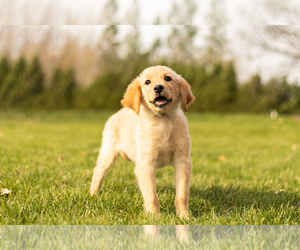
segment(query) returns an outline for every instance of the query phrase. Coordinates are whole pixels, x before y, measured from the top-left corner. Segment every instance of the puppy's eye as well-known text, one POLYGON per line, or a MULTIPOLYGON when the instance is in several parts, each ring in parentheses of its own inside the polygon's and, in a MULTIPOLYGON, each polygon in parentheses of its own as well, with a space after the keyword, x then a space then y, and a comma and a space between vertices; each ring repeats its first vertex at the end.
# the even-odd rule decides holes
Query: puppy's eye
POLYGON ((171 81, 173 79, 171 77, 167 76, 163 79, 165 79, 165 81, 171 81))
POLYGON ((151 83, 151 81, 150 80, 146 80, 145 84, 147 85, 151 83))

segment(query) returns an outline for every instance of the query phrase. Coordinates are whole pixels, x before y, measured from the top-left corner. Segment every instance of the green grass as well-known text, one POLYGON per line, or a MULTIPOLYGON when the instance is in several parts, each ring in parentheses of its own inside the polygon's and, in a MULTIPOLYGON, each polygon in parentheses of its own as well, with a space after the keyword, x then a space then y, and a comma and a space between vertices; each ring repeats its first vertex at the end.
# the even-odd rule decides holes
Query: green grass
POLYGON ((9 196, 0 196, 0 224, 5 225, 9 224, 76 225, 80 224, 107 225, 160 224, 223 225, 300 224, 300 170, 299 166, 300 146, 300 123, 296 121, 294 116, 283 116, 283 123, 279 124, 276 120, 272 120, 266 115, 229 115, 207 114, 188 114, 189 125, 192 142, 192 153, 193 169, 190 199, 190 220, 182 220, 176 216, 174 203, 175 191, 173 178, 174 172, 172 167, 167 167, 157 171, 157 187, 161 211, 160 216, 150 216, 144 212, 142 198, 134 177, 134 163, 118 158, 105 180, 101 194, 97 197, 90 197, 88 193, 93 170, 101 143, 101 134, 106 120, 113 113, 86 111, 40 112, 23 112, 0 112, 0 188, 7 188, 13 192, 9 196), (61 156, 65 159, 60 163, 57 159, 61 156), (223 155, 223 161, 218 158, 223 155))

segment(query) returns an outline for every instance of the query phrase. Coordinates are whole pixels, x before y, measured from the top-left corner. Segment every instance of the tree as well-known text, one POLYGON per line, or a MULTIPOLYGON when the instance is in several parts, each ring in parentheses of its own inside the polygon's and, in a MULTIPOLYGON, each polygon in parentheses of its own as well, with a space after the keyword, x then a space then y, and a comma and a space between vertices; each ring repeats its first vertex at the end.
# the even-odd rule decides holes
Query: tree
MULTIPOLYGON (((251 45, 265 53, 267 52, 279 55, 282 60, 278 65, 277 74, 285 75, 290 74, 292 70, 298 71, 300 64, 300 29, 299 25, 300 15, 300 4, 296 1, 290 1, 273 0, 269 1, 261 1, 256 8, 259 8, 261 12, 259 26, 254 26, 252 30, 241 32, 242 38, 251 45)), ((254 22, 251 18, 250 22, 254 22)))
POLYGON ((282 65, 286 71, 291 69, 289 68, 298 68, 300 64, 300 27, 295 25, 269 25, 264 27, 264 25, 259 37, 262 38, 254 43, 259 46, 263 49, 267 51, 273 52, 284 56, 287 60, 284 62, 288 65, 282 65))
POLYGON ((14 97, 17 101, 17 106, 21 108, 31 108, 36 104, 35 101, 36 97, 42 93, 43 92, 44 84, 44 77, 38 57, 34 57, 30 64, 27 68, 21 83, 20 81, 14 90, 14 97))
POLYGON ((139 7, 138 2, 137 0, 133 0, 132 5, 132 6, 129 11, 126 15, 126 20, 123 22, 130 24, 131 28, 127 35, 125 39, 125 44, 126 48, 125 48, 128 59, 129 58, 133 59, 137 57, 141 54, 140 47, 141 49, 140 32, 140 31, 138 27, 139 23, 140 15, 140 11, 139 7))
POLYGON ((202 91, 200 93, 200 98, 201 104, 203 111, 215 112, 216 110, 217 112, 220 107, 220 99, 218 95, 219 89, 220 77, 222 73, 223 69, 223 65, 220 63, 216 63, 213 65, 213 69, 209 74, 208 72, 207 80, 207 84, 206 84, 202 87, 202 91))
POLYGON ((246 112, 260 112, 264 110, 263 103, 264 86, 262 82, 261 77, 259 74, 254 74, 249 80, 249 81, 244 84, 240 86, 237 105, 238 105, 240 110, 246 112))
POLYGON ((224 14, 225 4, 224 0, 218 1, 220 0, 213 0, 211 4, 211 10, 208 16, 210 27, 210 31, 206 39, 206 44, 204 48, 203 58, 204 62, 209 63, 213 63, 218 61, 222 61, 226 50, 227 41, 226 32, 226 18, 224 14))
POLYGON ((265 87, 265 91, 263 100, 265 105, 265 110, 269 110, 274 109, 280 110, 282 105, 287 103, 290 101, 291 97, 291 87, 288 83, 285 76, 282 78, 273 78, 269 80, 265 87))
POLYGON ((177 3, 174 1, 170 12, 168 16, 167 24, 171 25, 193 25, 195 16, 198 6, 198 5, 197 1, 193 0, 183 0, 183 2, 179 3, 177 3))
POLYGON ((167 40, 167 44, 170 51, 169 55, 173 55, 168 59, 176 62, 182 61, 190 63, 195 60, 195 52, 196 48, 194 43, 198 30, 197 26, 192 25, 194 17, 198 7, 196 1, 192 0, 184 0, 181 4, 174 2, 170 13, 168 17, 168 23, 173 25, 172 30, 167 40))
POLYGON ((2 108, 8 108, 17 106, 19 101, 18 96, 19 98, 19 91, 20 87, 24 82, 25 75, 27 67, 27 64, 24 58, 21 56, 18 60, 14 65, 7 76, 4 80, 2 84, 2 86, 0 90, 0 96, 1 104, 2 108))
POLYGON ((102 33, 98 43, 99 53, 98 58, 98 68, 104 71, 108 68, 114 65, 118 61, 119 57, 119 50, 120 44, 117 37, 118 33, 118 25, 117 27, 118 22, 117 17, 118 6, 116 0, 108 0, 104 7, 103 11, 101 16, 103 24, 107 25, 102 33))
POLYGON ((281 105, 280 110, 282 112, 289 113, 296 112, 300 112, 300 86, 296 84, 292 84, 291 86, 290 99, 288 103, 285 103, 281 105))
POLYGON ((118 29, 116 25, 110 25, 105 28, 105 29, 100 39, 99 44, 99 53, 100 51, 99 58, 100 60, 99 65, 101 69, 106 68, 112 66, 116 63, 119 58, 119 46, 120 44, 117 39, 118 29))
POLYGON ((0 62, 0 94, 1 92, 1 88, 3 84, 5 79, 9 73, 10 68, 7 57, 5 56, 3 57, 2 58, 0 62))
POLYGON ((117 25, 118 23, 117 16, 117 12, 118 8, 117 1, 115 0, 108 0, 106 3, 102 12, 101 15, 102 22, 101 23, 105 25, 117 25))
POLYGON ((48 104, 47 106, 52 109, 65 109, 72 108, 74 103, 73 103, 75 91, 76 81, 75 83, 74 73, 72 69, 71 68, 63 72, 60 68, 56 68, 53 75, 48 92, 49 92, 49 99, 48 104))
POLYGON ((173 55, 168 58, 172 61, 183 61, 189 63, 193 62, 195 58, 195 47, 194 40, 198 31, 198 30, 196 26, 186 25, 183 26, 174 26, 171 33, 168 38, 168 46, 171 51, 170 50, 170 55, 173 55))
POLYGON ((237 97, 237 93, 238 85, 236 77, 236 72, 233 61, 229 61, 226 66, 226 69, 221 73, 223 73, 221 77, 222 77, 223 87, 222 92, 221 90, 223 96, 222 98, 223 100, 222 101, 227 108, 235 102, 237 97))

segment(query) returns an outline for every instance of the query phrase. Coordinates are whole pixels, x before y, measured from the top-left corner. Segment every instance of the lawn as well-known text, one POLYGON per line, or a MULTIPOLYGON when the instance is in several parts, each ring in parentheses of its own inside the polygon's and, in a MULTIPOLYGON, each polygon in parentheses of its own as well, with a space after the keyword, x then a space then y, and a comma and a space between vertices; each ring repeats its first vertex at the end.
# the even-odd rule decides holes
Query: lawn
POLYGON ((150 216, 144 212, 142 198, 136 183, 134 173, 134 164, 119 157, 104 181, 102 192, 98 197, 90 197, 88 193, 93 170, 101 143, 101 136, 104 125, 111 112, 77 111, 45 112, 22 112, 11 111, 0 113, 0 188, 6 188, 12 191, 9 195, 0 196, 0 224, 75 225, 87 224, 92 225, 123 225, 158 224, 223 225, 300 224, 300 123, 295 116, 282 116, 278 119, 273 120, 267 115, 236 114, 232 115, 208 114, 188 114, 189 125, 192 142, 192 154, 193 168, 191 186, 189 220, 182 220, 176 216, 174 203, 175 195, 173 176, 174 172, 172 167, 166 167, 156 172, 157 188, 161 210, 160 216, 150 216))

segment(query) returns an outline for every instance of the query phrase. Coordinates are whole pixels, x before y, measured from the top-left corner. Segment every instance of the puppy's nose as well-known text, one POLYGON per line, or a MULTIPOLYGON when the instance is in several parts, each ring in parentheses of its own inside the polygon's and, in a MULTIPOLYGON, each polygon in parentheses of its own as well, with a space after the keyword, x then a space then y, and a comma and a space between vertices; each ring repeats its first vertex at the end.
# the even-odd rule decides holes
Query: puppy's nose
POLYGON ((154 87, 154 91, 157 93, 161 93, 163 91, 164 87, 163 85, 157 85, 154 87))

